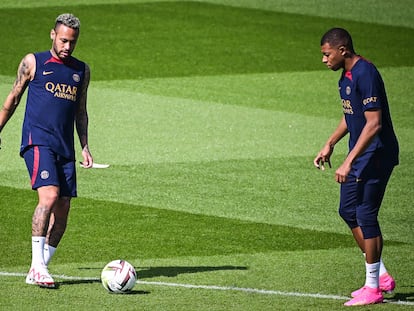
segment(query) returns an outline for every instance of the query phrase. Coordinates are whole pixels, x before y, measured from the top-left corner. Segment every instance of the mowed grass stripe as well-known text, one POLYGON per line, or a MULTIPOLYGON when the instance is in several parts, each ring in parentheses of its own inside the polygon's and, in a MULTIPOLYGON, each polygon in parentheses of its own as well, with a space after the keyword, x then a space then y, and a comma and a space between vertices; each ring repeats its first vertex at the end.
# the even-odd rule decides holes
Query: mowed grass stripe
POLYGON ((98 96, 107 100, 90 104, 91 123, 90 138, 91 147, 96 144, 94 152, 100 162, 110 162, 117 158, 123 164, 142 164, 146 163, 210 161, 215 160, 284 157, 300 154, 305 150, 310 153, 319 148, 320 142, 314 139, 315 134, 324 131, 325 133, 336 126, 337 120, 328 120, 322 116, 316 117, 287 112, 271 111, 237 106, 203 102, 176 98, 155 96, 101 89, 98 96))
MULTIPOLYGON (((294 1, 288 0, 275 0, 271 1, 261 0, 196 0, 193 2, 204 2, 223 5, 274 11, 332 18, 333 17, 362 22, 366 22, 374 16, 373 23, 395 26, 401 26, 414 28, 414 23, 411 17, 414 13, 414 8, 411 4, 411 0, 402 0, 391 3, 387 0, 371 1, 348 0, 349 10, 343 10, 343 2, 339 0, 331 1, 329 7, 324 0, 315 0, 311 2, 299 0, 294 1)), ((176 0, 88 0, 85 4, 85 0, 72 0, 71 5, 80 5, 91 4, 95 5, 114 4, 148 3, 167 2, 179 2, 176 0)), ((56 0, 44 0, 41 2, 32 2, 9 0, 3 0, 0 4, 0 8, 19 8, 52 7, 56 6, 56 0)))
MULTIPOLYGON (((178 98, 189 99, 196 101, 196 105, 214 103, 232 105, 302 114, 309 116, 329 118, 337 121, 341 114, 341 109, 339 95, 337 91, 337 82, 341 73, 328 71, 319 56, 314 61, 320 64, 320 71, 314 71, 253 74, 206 76, 170 78, 159 78, 138 80, 123 80, 103 81, 92 83, 92 89, 111 89, 115 91, 122 90, 153 95, 178 98)), ((414 75, 414 67, 387 67, 380 69, 385 83, 396 128, 413 128, 411 118, 414 113, 414 106, 410 100, 414 95, 410 78, 414 75)), ((313 130, 318 131, 318 127, 313 130)))
MULTIPOLYGON (((204 215, 216 216, 255 222, 291 226, 301 228, 343 233, 349 232, 337 213, 338 203, 338 187, 334 180, 334 169, 321 172, 314 168, 309 158, 298 158, 243 160, 191 163, 172 163, 129 166, 112 165, 108 170, 79 170, 79 197, 89 198, 138 206, 147 206, 204 215)), ((412 234, 410 201, 412 197, 411 192, 413 181, 409 172, 412 155, 404 153, 401 157, 402 164, 396 168, 381 210, 380 219, 386 239, 391 239, 412 243, 412 234)), ((17 184, 20 189, 29 189, 27 173, 23 171, 2 172, 2 183, 17 184)), ((36 203, 8 205, 5 201, 7 206, 31 209, 36 203)), ((332 160, 333 165, 338 165, 343 157, 335 156, 332 160)))
POLYGON ((346 3, 350 6, 345 10, 343 8, 343 1, 339 0, 331 0, 328 7, 325 0, 314 0, 310 1, 302 0, 274 0, 270 1, 264 0, 206 0, 205 2, 249 8, 263 9, 282 12, 294 13, 298 14, 325 17, 330 18, 334 17, 349 20, 382 24, 386 25, 399 26, 414 28, 414 20, 411 18, 414 13, 414 7, 411 0, 401 0, 397 2, 392 2, 385 0, 371 1, 350 0, 346 3))
MULTIPOLYGON (((131 79, 141 79, 151 77, 165 77, 224 74, 318 70, 320 65, 313 60, 320 55, 318 47, 321 34, 328 28, 339 25, 347 28, 354 34, 357 50, 366 51, 378 66, 401 66, 414 64, 412 57, 414 29, 308 16, 195 2, 164 2, 158 3, 123 4, 82 6, 66 6, 63 10, 74 12, 84 21, 76 55, 90 64, 94 80, 131 79), (387 49, 380 48, 386 45, 387 49)), ((0 9, 0 27, 6 35, 2 38, 0 68, 0 74, 12 74, 24 51, 42 50, 50 44, 48 34, 52 26, 50 22, 63 8, 48 7, 29 9, 0 9), (21 40, 14 40, 18 35, 21 40)))
MULTIPOLYGON (((90 136, 90 145, 97 162, 114 164, 131 165, 155 163, 196 162, 235 159, 245 159, 287 157, 307 152, 310 156, 320 147, 321 141, 313 139, 318 133, 327 132, 336 126, 337 120, 327 120, 323 115, 316 117, 281 111, 271 111, 234 105, 219 104, 179 98, 149 95, 134 92, 114 90, 110 88, 92 87, 89 94, 90 136)), ((20 136, 15 134, 20 131, 24 109, 22 105, 2 135, 4 147, 2 151, 10 161, 4 169, 22 168, 20 159, 16 157, 20 142, 20 136)))
MULTIPOLYGON (((319 72, 248 75, 165 79, 152 79, 141 81, 120 81, 91 83, 89 100, 91 145, 97 162, 113 162, 115 158, 123 164, 133 164, 169 162, 202 161, 244 158, 284 157, 307 152, 310 157, 319 149, 324 137, 336 126, 341 114, 341 109, 336 88, 337 74, 326 71, 319 72)), ((414 71, 412 67, 388 68, 383 70, 396 130, 401 138, 402 152, 409 152, 413 147, 406 138, 413 135, 411 117, 414 107, 408 100, 414 95, 409 81, 414 71)), ((3 143, 2 155, 11 160, 1 169, 22 169, 21 160, 16 156, 21 137, 14 134, 20 131, 24 108, 23 103, 2 133, 3 143)), ((346 147, 344 143, 335 153, 346 153, 346 147)), ((3 83, 1 88, 8 91, 11 86, 3 83)))
MULTIPOLYGON (((352 242, 347 235, 306 230, 285 226, 263 224, 159 209, 78 198, 73 204, 70 221, 65 240, 60 245, 66 256, 60 259, 61 262, 80 262, 94 258, 97 262, 113 257, 126 258, 138 253, 140 258, 164 258, 180 256, 199 256, 226 255, 236 253, 253 253, 257 252, 316 249, 325 249, 351 246, 352 242), (94 237, 92 248, 88 237, 94 237), (75 238, 79 232, 83 235, 75 238)), ((30 247, 30 226, 22 224, 30 223, 32 209, 24 206, 31 206, 36 203, 32 196, 32 202, 21 202, 23 198, 30 197, 28 191, 18 190, 11 188, 1 187, 0 207, 4 222, 1 228, 1 236, 13 236, 13 243, 2 239, 2 249, 6 249, 14 255, 1 260, 3 267, 27 264, 27 251, 30 247), (20 206, 12 213, 6 213, 7 206, 20 206)))

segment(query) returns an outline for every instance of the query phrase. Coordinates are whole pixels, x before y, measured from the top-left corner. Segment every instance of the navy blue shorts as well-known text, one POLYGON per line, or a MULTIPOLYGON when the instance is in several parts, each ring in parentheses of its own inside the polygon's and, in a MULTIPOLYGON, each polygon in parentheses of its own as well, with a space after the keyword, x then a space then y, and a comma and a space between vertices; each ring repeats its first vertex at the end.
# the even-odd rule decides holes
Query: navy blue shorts
POLYGON ((59 187, 60 197, 77 197, 77 191, 75 161, 64 158, 57 154, 49 148, 44 146, 32 146, 24 151, 23 155, 31 180, 32 189, 35 190, 43 186, 55 186, 59 187))
POLYGON ((340 202, 339 213, 344 220, 351 229, 360 226, 365 238, 373 238, 381 235, 378 219, 378 214, 385 192, 389 179, 394 167, 384 166, 374 157, 367 165, 360 176, 355 176, 352 170, 347 178, 347 182, 341 184, 340 195, 340 202))

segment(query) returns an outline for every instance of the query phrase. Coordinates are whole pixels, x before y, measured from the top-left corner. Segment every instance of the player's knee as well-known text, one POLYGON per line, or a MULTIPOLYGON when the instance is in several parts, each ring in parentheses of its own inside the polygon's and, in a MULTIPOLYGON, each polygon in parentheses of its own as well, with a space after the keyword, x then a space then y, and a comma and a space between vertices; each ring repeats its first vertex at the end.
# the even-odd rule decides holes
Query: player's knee
POLYGON ((379 225, 377 216, 378 212, 377 213, 378 209, 361 209, 357 211, 357 215, 356 216, 358 224, 361 228, 364 238, 365 239, 374 238, 380 236, 381 234, 380 226, 379 225))
POLYGON ((39 198, 39 205, 47 207, 52 208, 54 204, 58 201, 59 197, 59 189, 56 187, 41 187, 37 189, 39 198))
POLYGON ((362 208, 357 210, 357 217, 358 225, 360 226, 365 239, 375 238, 376 237, 381 235, 381 232, 380 227, 378 221, 378 209, 376 208, 372 208, 370 209, 366 208, 362 208))
POLYGON ((356 218, 355 213, 351 212, 348 210, 343 208, 339 208, 339 214, 340 216, 351 229, 357 227, 358 225, 356 218))

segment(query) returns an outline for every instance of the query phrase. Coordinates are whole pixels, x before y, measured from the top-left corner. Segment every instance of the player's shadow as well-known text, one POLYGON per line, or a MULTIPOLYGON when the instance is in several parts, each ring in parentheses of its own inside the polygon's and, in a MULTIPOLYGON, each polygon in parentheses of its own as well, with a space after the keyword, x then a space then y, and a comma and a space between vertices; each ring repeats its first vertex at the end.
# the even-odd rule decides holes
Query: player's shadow
MULTIPOLYGON (((218 271, 229 270, 246 270, 249 268, 243 266, 222 265, 224 266, 175 266, 153 267, 135 267, 136 271, 137 271, 138 279, 143 278, 151 278, 163 276, 168 277, 174 277, 180 274, 184 274, 206 272, 218 271)), ((101 268, 84 267, 80 267, 79 270, 101 270, 101 268)), ((72 282, 79 284, 83 282, 87 283, 90 282, 97 282, 92 280, 76 280, 72 282)), ((73 281, 68 281, 69 283, 73 281)))
POLYGON ((98 278, 89 278, 91 279, 86 278, 84 279, 62 280, 58 281, 55 283, 55 287, 56 289, 62 287, 60 286, 73 285, 86 284, 101 283, 100 279, 98 278))
POLYGON ((158 277, 162 276, 167 277, 173 277, 177 276, 181 274, 187 274, 205 272, 219 271, 228 270, 247 270, 247 267, 226 265, 224 266, 189 266, 151 267, 146 267, 136 268, 137 272, 138 278, 142 278, 144 279, 158 277))
MULTIPOLYGON (((70 285, 89 284, 97 283, 101 283, 101 280, 97 278, 93 278, 89 279, 84 279, 78 280, 80 279, 74 280, 66 280, 55 283, 55 288, 52 289, 58 289, 62 286, 70 285)), ((150 294, 150 292, 149 291, 139 290, 132 290, 123 294, 124 295, 143 295, 150 294)), ((111 294, 113 293, 108 293, 111 294)))
POLYGON ((414 292, 406 293, 399 293, 397 292, 390 298, 385 297, 385 300, 389 302, 405 302, 414 303, 414 292))
MULTIPOLYGON (((177 266, 155 267, 135 267, 139 279, 145 279, 159 277, 163 276, 166 277, 174 277, 183 274, 196 273, 217 271, 230 270, 246 270, 249 268, 242 266, 223 265, 225 266, 177 266)), ((100 278, 87 278, 83 279, 63 280, 56 283, 56 289, 62 286, 71 285, 86 284, 101 283, 100 278)), ((132 290, 131 292, 127 293, 128 295, 143 294, 148 294, 151 292, 139 290, 132 290)), ((78 269, 85 270, 101 270, 101 268, 83 267, 78 269)))

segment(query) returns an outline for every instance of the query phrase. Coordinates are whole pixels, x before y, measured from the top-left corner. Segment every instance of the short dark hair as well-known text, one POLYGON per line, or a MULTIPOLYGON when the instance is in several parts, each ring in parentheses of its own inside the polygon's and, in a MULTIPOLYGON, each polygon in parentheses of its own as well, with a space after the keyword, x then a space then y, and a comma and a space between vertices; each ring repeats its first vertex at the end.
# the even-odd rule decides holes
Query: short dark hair
POLYGON ((321 41, 321 46, 327 43, 334 47, 344 46, 350 51, 354 53, 354 50, 352 38, 349 32, 346 30, 342 28, 333 28, 329 30, 322 36, 321 41))

